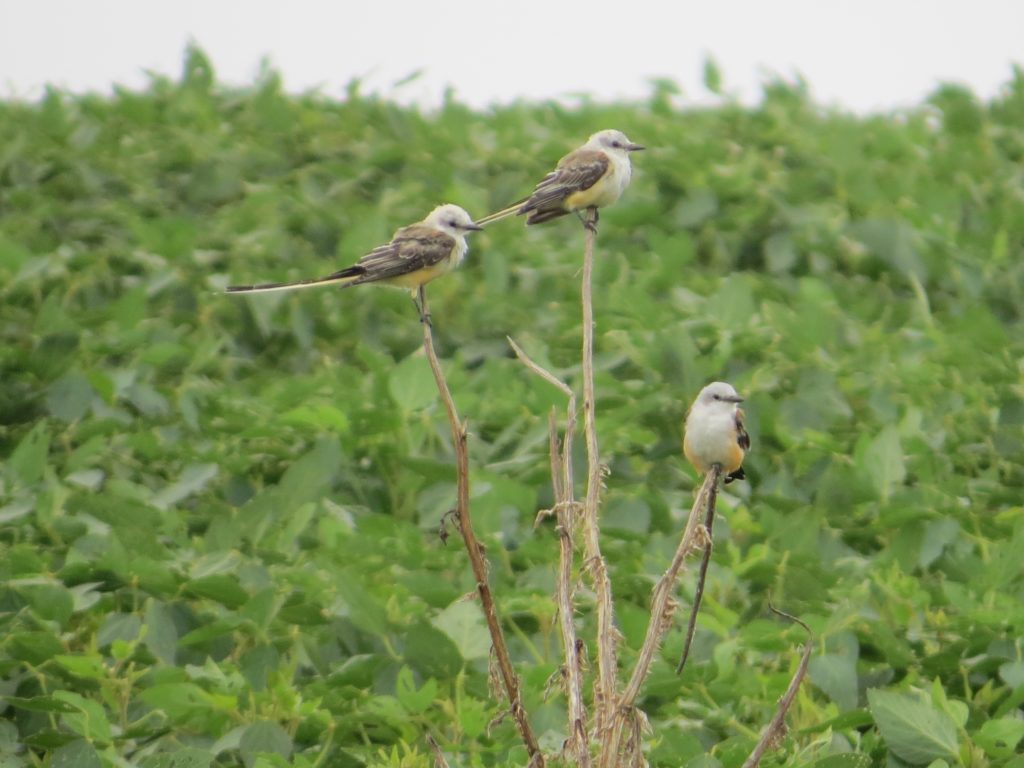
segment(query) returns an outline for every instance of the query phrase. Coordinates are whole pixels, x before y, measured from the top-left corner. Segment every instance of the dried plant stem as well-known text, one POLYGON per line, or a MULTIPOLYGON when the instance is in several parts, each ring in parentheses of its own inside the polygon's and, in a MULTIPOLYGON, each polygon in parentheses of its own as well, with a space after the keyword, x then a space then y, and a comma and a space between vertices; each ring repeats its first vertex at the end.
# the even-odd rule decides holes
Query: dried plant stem
POLYGON ((544 759, 522 704, 520 683, 512 665, 488 581, 488 570, 483 554, 483 549, 473 530, 469 507, 469 466, 466 427, 460 420, 452 397, 435 351, 425 291, 421 285, 418 295, 423 329, 424 348, 448 417, 456 459, 457 498, 456 509, 458 524, 470 561, 501 677, 515 723, 530 756, 531 766, 544 766, 544 759))
POLYGON ((592 277, 598 212, 596 208, 588 208, 584 222, 585 242, 581 293, 583 334, 582 353, 584 431, 587 460, 587 481, 582 523, 586 561, 586 570, 590 575, 596 596, 598 632, 597 636, 598 658, 595 697, 596 730, 600 740, 613 721, 616 705, 617 649, 619 635, 613 624, 613 604, 611 587, 606 564, 600 550, 598 514, 602 476, 596 425, 596 412, 593 353, 593 335, 594 327, 592 293, 592 277))
POLYGON ((713 548, 713 525, 715 517, 715 498, 717 487, 716 485, 708 501, 704 524, 706 535, 706 541, 697 579, 694 597, 686 630, 683 649, 676 670, 676 674, 680 674, 688 658, 691 648, 705 585, 707 572, 713 548))
POLYGON ((601 768, 610 768, 616 765, 623 731, 628 721, 642 684, 648 673, 661 640, 671 625, 671 620, 676 606, 672 598, 672 592, 679 572, 687 556, 699 545, 698 528, 705 505, 712 508, 722 469, 716 465, 707 474, 698 492, 676 551, 669 566, 653 590, 650 622, 632 674, 622 693, 615 711, 615 721, 603 743, 601 768))
POLYGON ((436 768, 450 768, 448 763, 442 751, 434 738, 429 734, 427 734, 426 738, 431 749, 434 755, 435 764, 436 768))
POLYGON ((575 629, 575 591, 573 587, 574 531, 578 505, 574 499, 574 487, 572 467, 572 444, 576 423, 576 395, 569 386, 533 361, 512 339, 508 338, 509 343, 517 356, 529 369, 564 393, 568 400, 565 430, 560 452, 557 425, 554 407, 549 415, 549 451, 559 543, 559 562, 556 585, 556 599, 565 663, 564 670, 566 691, 568 702, 568 734, 563 751, 582 768, 589 768, 591 761, 586 729, 587 715, 583 696, 581 648, 575 629))
POLYGON ((769 748, 773 748, 784 736, 786 731, 785 717, 793 702, 801 684, 806 674, 814 642, 813 634, 807 624, 796 617, 769 606, 773 612, 798 624, 807 632, 808 636, 803 649, 801 659, 786 691, 780 699, 775 714, 752 752, 741 768, 757 768, 763 755, 769 748))

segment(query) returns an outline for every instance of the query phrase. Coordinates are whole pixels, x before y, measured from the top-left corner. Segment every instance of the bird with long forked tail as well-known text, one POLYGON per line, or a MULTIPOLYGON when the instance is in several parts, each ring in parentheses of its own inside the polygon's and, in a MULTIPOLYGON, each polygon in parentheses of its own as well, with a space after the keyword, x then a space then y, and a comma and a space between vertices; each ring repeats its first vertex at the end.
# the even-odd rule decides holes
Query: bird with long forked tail
POLYGON ((480 219, 477 224, 484 225, 515 215, 525 215, 527 225, 539 224, 574 212, 578 214, 587 209, 596 209, 615 204, 629 184, 632 172, 630 154, 646 148, 631 141, 621 131, 610 129, 594 133, 586 143, 561 159, 555 169, 539 182, 531 195, 480 219))
POLYGON ((463 208, 450 204, 446 204, 437 207, 421 221, 399 229, 388 243, 375 248, 351 266, 322 277, 297 281, 228 286, 226 292, 234 294, 249 294, 291 290, 329 285, 347 287, 369 283, 381 283, 409 289, 415 299, 421 287, 455 268, 463 259, 468 249, 466 234, 482 229, 463 208))

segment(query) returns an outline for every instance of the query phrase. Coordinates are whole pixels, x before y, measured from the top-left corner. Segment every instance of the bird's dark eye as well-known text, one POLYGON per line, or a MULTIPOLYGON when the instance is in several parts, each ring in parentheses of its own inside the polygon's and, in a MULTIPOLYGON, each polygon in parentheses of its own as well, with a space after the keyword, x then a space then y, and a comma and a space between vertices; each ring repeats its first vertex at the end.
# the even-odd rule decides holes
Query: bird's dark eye
POLYGON ((621 148, 622 144, 618 141, 612 141, 612 146, 616 148, 621 148))
POLYGON ((713 394, 713 399, 717 400, 721 400, 721 396, 717 394, 713 394))
POLYGON ((458 227, 459 225, 458 221, 456 219, 452 219, 449 223, 451 227, 458 227))

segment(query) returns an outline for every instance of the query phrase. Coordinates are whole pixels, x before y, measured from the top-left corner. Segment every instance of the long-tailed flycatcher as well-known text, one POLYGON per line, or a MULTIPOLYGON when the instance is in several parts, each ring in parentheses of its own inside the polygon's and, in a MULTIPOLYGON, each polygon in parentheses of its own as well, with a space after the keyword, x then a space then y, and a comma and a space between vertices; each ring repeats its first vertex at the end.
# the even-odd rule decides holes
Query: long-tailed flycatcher
POLYGON ((455 268, 463 260, 468 248, 465 236, 470 232, 481 230, 466 211, 456 205, 446 204, 435 208, 423 221, 398 229, 389 243, 377 247, 362 257, 356 264, 323 277, 291 282, 228 286, 226 291, 230 293, 251 293, 280 291, 334 284, 345 287, 367 283, 378 282, 409 289, 415 301, 419 288, 455 268))
POLYGON ((540 181, 531 195, 501 210, 484 217, 477 222, 482 225, 514 215, 527 215, 527 225, 539 224, 570 213, 592 208, 596 209, 614 204, 629 184, 631 177, 630 153, 645 148, 628 140, 625 134, 617 130, 602 130, 592 135, 586 143, 561 159, 554 170, 540 181))
POLYGON ((742 466, 746 454, 750 447, 750 439, 743 422, 744 414, 738 406, 743 400, 729 383, 713 382, 703 388, 692 405, 685 422, 684 451, 687 458, 701 474, 708 472, 715 464, 719 465, 727 483, 746 478, 742 466))

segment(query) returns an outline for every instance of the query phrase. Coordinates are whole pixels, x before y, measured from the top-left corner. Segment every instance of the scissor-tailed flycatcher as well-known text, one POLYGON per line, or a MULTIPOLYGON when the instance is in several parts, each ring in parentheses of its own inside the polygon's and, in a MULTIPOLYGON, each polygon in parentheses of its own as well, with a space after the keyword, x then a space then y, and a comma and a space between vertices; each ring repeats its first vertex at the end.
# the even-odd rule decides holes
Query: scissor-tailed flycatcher
POLYGON ((742 466, 745 456, 750 447, 750 440, 743 423, 743 411, 737 406, 743 400, 729 383, 713 382, 702 389, 691 407, 685 423, 684 452, 687 458, 701 474, 708 472, 715 464, 720 465, 726 483, 745 478, 742 466))
POLYGON ((630 153, 645 148, 631 141, 619 130, 603 130, 592 135, 586 143, 561 159, 554 170, 539 182, 531 195, 501 210, 484 217, 478 223, 483 225, 514 215, 528 215, 526 224, 539 224, 572 212, 580 212, 586 209, 606 207, 616 202, 629 184, 631 177, 630 153))
POLYGON ((377 247, 362 257, 356 264, 323 277, 292 282, 229 286, 226 291, 230 293, 251 293, 279 291, 333 284, 345 287, 366 283, 379 282, 409 289, 415 301, 419 289, 425 284, 455 268, 462 260, 467 251, 466 234, 482 229, 464 209, 447 203, 436 208, 422 221, 399 229, 389 243, 377 247))

